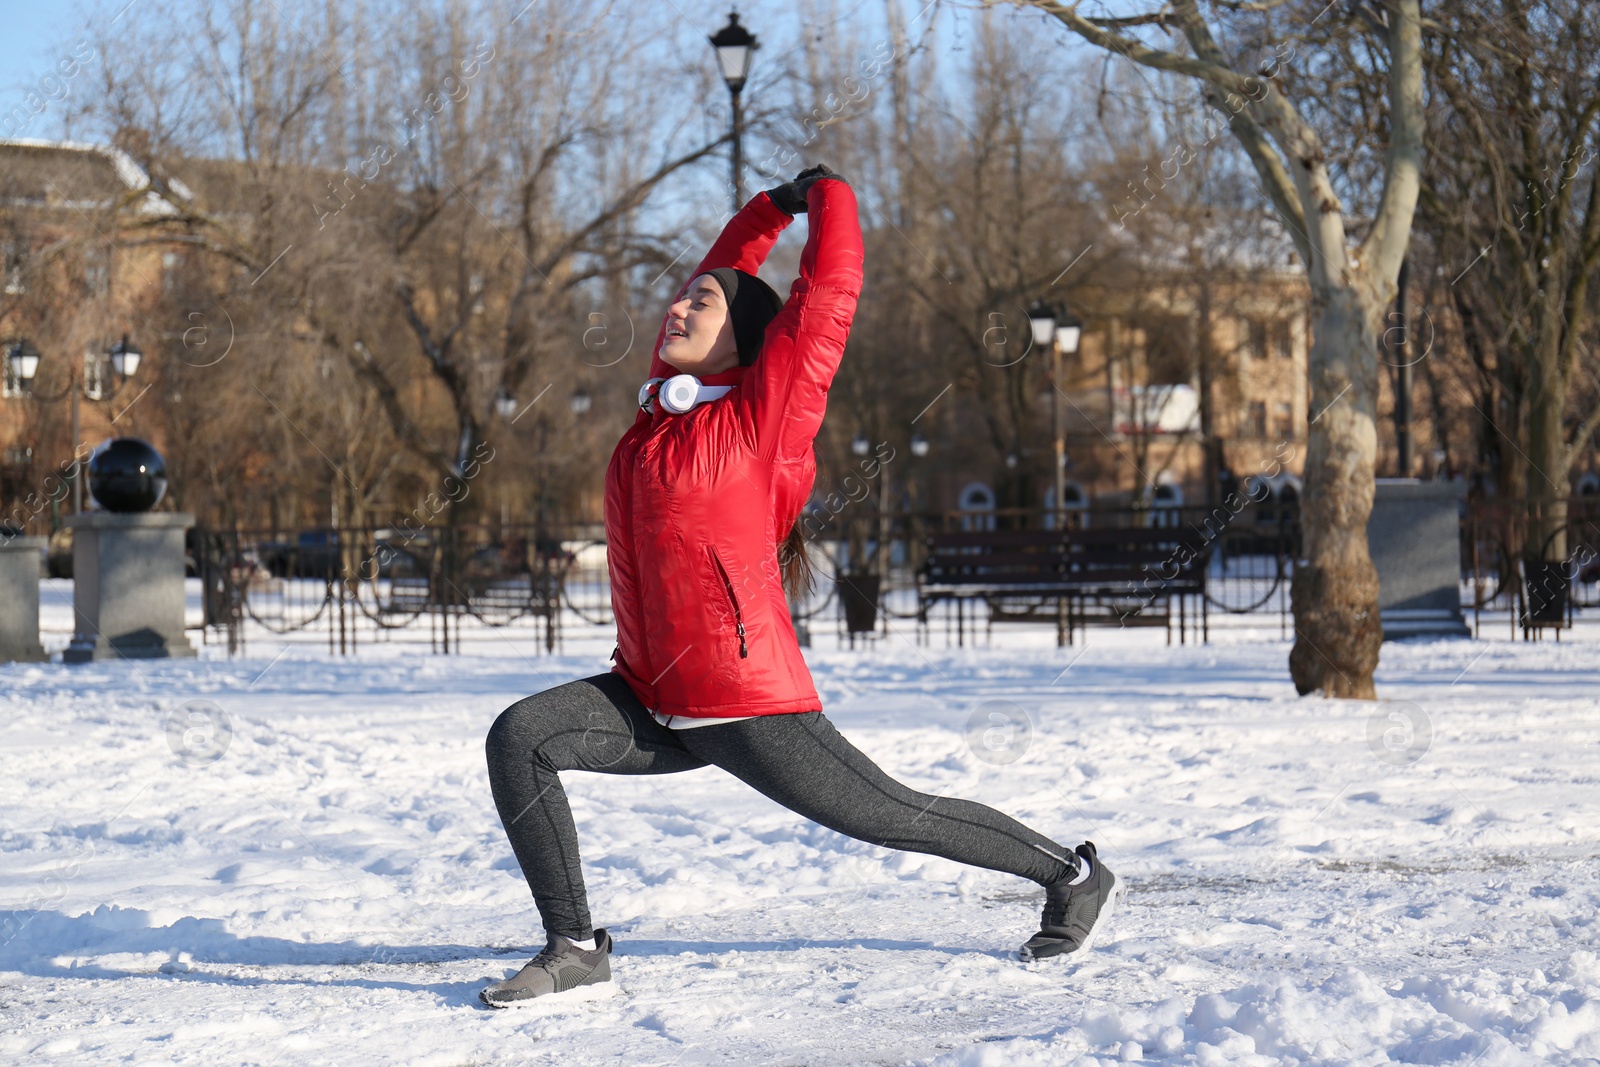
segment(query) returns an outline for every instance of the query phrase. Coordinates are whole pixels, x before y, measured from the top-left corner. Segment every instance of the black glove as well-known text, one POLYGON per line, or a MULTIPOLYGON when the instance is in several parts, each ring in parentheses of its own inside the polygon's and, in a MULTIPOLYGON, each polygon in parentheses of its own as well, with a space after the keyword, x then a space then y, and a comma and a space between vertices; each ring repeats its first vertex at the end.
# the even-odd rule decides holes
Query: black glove
POLYGON ((791 181, 767 191, 769 197, 776 206, 792 217, 807 211, 807 195, 811 186, 818 180, 825 177, 846 181, 826 166, 820 164, 802 171, 791 181))

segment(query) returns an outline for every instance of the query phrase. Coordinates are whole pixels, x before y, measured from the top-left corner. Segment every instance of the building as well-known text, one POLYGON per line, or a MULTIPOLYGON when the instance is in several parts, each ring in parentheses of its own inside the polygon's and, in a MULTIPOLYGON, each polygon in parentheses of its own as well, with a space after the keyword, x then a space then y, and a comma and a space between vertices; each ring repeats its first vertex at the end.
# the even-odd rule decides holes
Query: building
MULTIPOLYGON (((1308 423, 1307 364, 1309 350, 1308 287, 1297 265, 1224 272, 1151 271, 1134 283, 1081 285, 1072 292, 1072 313, 1083 323, 1078 351, 1061 357, 1062 389, 1054 398, 1047 370, 1038 370, 1032 433, 998 470, 974 448, 937 475, 933 496, 942 508, 967 510, 1009 505, 1049 509, 1054 503, 1052 404, 1056 405, 1065 443, 1065 508, 1202 504, 1254 476, 1265 479, 1273 492, 1298 497, 1308 423)), ((982 439, 977 426, 943 427, 952 440, 982 439)))
POLYGON ((173 211, 151 188, 150 176, 127 154, 110 146, 30 140, 0 140, 0 265, 5 283, 0 296, 0 348, 4 354, 0 392, 0 519, 44 531, 72 508, 74 456, 112 435, 141 435, 155 426, 138 407, 139 387, 116 373, 111 351, 124 339, 137 351, 141 327, 178 266, 175 253, 161 243, 123 239, 124 225, 158 222, 173 211), (34 371, 30 381, 18 376, 21 369, 34 371), (29 357, 23 363, 8 357, 14 352, 29 357))

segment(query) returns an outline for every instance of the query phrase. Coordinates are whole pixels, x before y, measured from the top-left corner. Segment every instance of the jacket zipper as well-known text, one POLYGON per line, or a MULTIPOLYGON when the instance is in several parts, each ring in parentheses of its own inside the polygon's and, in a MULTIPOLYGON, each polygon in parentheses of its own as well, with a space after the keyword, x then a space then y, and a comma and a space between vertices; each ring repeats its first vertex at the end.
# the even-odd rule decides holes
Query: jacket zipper
MULTIPOLYGON (((619 484, 626 498, 622 505, 626 520, 626 529, 631 543, 637 544, 638 524, 634 519, 634 483, 642 444, 636 435, 632 452, 628 455, 619 472, 619 484)), ((646 613, 641 596, 636 596, 635 615, 642 663, 629 665, 630 669, 642 675, 650 670, 648 640, 646 636, 646 613)), ((620 643, 618 642, 611 657, 613 662, 620 651, 620 643)), ((631 433, 638 427, 637 423, 625 433, 631 433)))
POLYGON ((742 613, 731 581, 719 557, 713 548, 708 546, 708 550, 720 574, 734 612, 736 623, 736 632, 739 639, 741 658, 748 658, 748 651, 745 629, 742 620, 742 613))

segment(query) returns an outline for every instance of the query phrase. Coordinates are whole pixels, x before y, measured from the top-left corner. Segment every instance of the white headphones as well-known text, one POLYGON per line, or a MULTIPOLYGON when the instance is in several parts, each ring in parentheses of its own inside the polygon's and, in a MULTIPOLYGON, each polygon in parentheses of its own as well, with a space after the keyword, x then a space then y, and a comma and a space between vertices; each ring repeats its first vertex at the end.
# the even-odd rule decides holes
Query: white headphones
POLYGON ((728 385, 704 385, 692 374, 682 373, 665 379, 651 378, 639 388, 638 399, 640 408, 648 412, 653 412, 653 401, 659 399, 664 410, 676 414, 685 414, 698 404, 719 398, 730 392, 733 387, 728 385))

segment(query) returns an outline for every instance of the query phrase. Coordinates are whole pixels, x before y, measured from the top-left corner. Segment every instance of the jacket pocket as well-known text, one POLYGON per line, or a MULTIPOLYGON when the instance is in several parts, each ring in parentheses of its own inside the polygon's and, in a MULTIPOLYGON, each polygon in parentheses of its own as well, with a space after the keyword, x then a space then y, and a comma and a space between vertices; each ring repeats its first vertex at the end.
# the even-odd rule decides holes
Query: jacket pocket
POLYGON ((739 653, 741 658, 748 658, 748 648, 741 610, 733 584, 727 572, 714 548, 707 546, 707 550, 716 569, 728 598, 735 622, 735 629, 739 642, 739 653))

